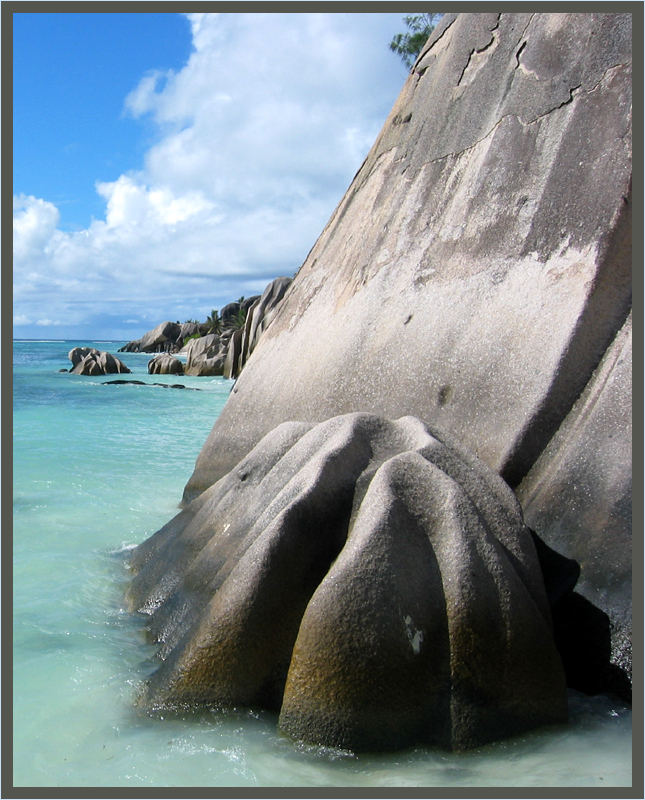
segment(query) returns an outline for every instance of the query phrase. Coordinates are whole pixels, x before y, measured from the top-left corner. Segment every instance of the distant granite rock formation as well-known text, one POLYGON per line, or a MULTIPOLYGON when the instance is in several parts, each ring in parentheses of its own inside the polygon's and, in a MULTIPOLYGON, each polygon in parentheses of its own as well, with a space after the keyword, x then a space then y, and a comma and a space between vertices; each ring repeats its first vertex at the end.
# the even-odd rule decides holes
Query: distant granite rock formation
MULTIPOLYGON (((313 742, 371 747, 424 739, 406 684, 416 688, 413 702, 437 719, 438 740, 462 747, 513 730, 512 716, 560 719, 551 633, 542 633, 544 601, 532 587, 547 581, 555 636, 569 686, 629 696, 631 658, 631 14, 627 13, 505 13, 445 14, 420 54, 374 146, 294 279, 240 375, 196 462, 183 496, 184 511, 134 552, 133 605, 149 607, 164 662, 150 683, 148 702, 208 703, 208 697, 280 707, 284 729, 313 742), (381 439, 358 436, 336 461, 313 449, 295 473, 291 458, 308 436, 332 439, 333 418, 358 412, 385 419, 418 418, 468 464, 482 462, 517 490, 535 537, 537 556, 524 560, 527 537, 520 521, 504 539, 461 479, 409 444, 381 464, 377 459, 381 439), (497 671, 490 669, 490 642, 499 642, 502 620, 527 662, 536 657, 545 682, 525 663, 526 675, 515 671, 514 655, 497 671), (414 672, 423 659, 413 646, 429 639, 437 646, 430 672, 414 672), (370 718, 370 702, 382 689, 392 693, 370 718), (251 493, 263 475, 266 507, 251 493), (516 618, 510 607, 526 609, 527 592, 536 606, 516 618), (501 725, 489 726, 489 710, 499 706, 501 725), (392 658, 407 640, 407 664, 392 658), (338 614, 352 619, 343 638, 338 614), (456 603, 459 608, 453 640, 451 614, 456 603), (576 563, 559 574, 563 556, 576 563), (396 681, 393 663, 406 678, 396 681)), ((231 376, 244 350, 244 332, 229 346, 231 376)))
POLYGON ((350 414, 318 424, 286 423, 267 435, 238 466, 134 552, 131 566, 136 575, 127 594, 131 608, 150 614, 149 625, 164 661, 150 681, 141 702, 148 709, 182 708, 196 704, 214 706, 258 705, 280 711, 280 727, 300 739, 358 750, 381 750, 429 743, 462 750, 545 724, 566 720, 565 676, 552 636, 549 606, 535 547, 511 489, 491 470, 469 454, 437 439, 419 420, 410 417, 391 422, 368 414, 350 414))
POLYGON ((287 290, 292 283, 292 279, 287 277, 278 277, 268 285, 260 298, 249 308, 243 333, 236 344, 239 348, 238 352, 231 356, 228 369, 228 377, 237 377, 256 346, 262 333, 268 326, 277 313, 277 309, 282 301, 287 290))
POLYGON ((210 325, 206 323, 162 323, 139 339, 128 342, 118 352, 134 352, 177 353, 187 356, 184 374, 194 376, 223 376, 227 378, 236 378, 259 340, 260 336, 275 315, 276 310, 293 279, 280 276, 270 283, 262 294, 227 304, 219 313, 217 332, 208 332, 210 325))
POLYGON ((170 352, 176 351, 177 344, 183 326, 177 323, 166 321, 161 323, 153 329, 145 334, 141 339, 131 341, 118 350, 121 352, 147 352, 151 353, 170 352))
POLYGON ((75 374, 96 376, 101 375, 117 373, 129 373, 132 371, 121 362, 118 358, 111 354, 94 348, 78 347, 73 349, 69 352, 68 357, 74 366, 68 371, 75 374))

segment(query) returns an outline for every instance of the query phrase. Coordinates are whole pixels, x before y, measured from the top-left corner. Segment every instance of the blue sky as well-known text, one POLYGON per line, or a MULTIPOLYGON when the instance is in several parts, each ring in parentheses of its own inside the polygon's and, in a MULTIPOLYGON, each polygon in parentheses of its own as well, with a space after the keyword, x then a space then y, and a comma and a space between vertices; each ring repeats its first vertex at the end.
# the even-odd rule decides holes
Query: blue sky
POLYGON ((319 235, 381 128, 405 80, 407 70, 387 46, 393 35, 404 29, 403 14, 138 14, 14 14, 14 338, 137 338, 163 320, 199 319, 238 296, 259 293, 274 276, 294 274, 319 235))
POLYGON ((191 48, 190 24, 187 18, 176 14, 18 13, 13 15, 14 33, 14 192, 34 195, 55 203, 62 213, 61 224, 69 230, 87 227, 93 218, 104 215, 104 203, 93 187, 96 180, 106 181, 123 172, 137 168, 154 133, 144 122, 124 113, 124 98, 147 70, 180 69, 189 56, 191 48))

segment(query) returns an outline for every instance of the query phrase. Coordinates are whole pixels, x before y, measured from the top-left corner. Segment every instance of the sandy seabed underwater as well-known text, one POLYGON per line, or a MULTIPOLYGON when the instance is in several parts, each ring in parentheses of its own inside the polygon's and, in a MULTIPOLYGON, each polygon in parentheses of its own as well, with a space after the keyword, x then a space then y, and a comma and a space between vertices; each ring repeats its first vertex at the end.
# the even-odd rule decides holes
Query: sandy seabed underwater
POLYGON ((631 710, 615 699, 570 693, 570 722, 460 755, 420 748, 388 755, 363 755, 295 743, 277 731, 275 715, 253 709, 152 719, 134 710, 132 702, 142 681, 155 668, 154 648, 146 642, 141 617, 125 612, 123 594, 128 579, 126 551, 152 534, 177 512, 181 493, 208 432, 227 399, 233 382, 226 379, 147 375, 148 354, 118 354, 134 374, 96 378, 57 372, 71 366, 66 355, 74 345, 93 346, 116 354, 123 342, 86 342, 14 341, 14 630, 13 673, 14 689, 13 782, 14 786, 241 787, 541 787, 568 786, 623 787, 631 785, 631 710), (201 391, 130 385, 101 385, 114 378, 183 384, 201 391))

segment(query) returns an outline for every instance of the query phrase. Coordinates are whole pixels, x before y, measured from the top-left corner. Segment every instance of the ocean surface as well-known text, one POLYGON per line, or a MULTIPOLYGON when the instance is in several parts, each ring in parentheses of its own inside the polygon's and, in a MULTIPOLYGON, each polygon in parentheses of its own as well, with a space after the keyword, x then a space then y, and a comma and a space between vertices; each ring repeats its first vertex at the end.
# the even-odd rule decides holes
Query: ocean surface
POLYGON ((73 346, 86 345, 116 353, 122 342, 14 341, 14 519, 13 782, 15 786, 96 787, 283 787, 622 787, 631 785, 631 711, 616 700, 570 693, 570 723, 460 755, 421 748, 389 755, 363 755, 297 744, 278 732, 274 715, 254 709, 154 719, 134 711, 133 700, 143 680, 154 668, 154 648, 146 642, 141 618, 124 610, 123 593, 128 580, 127 552, 175 515, 182 492, 204 440, 230 392, 232 380, 147 375, 148 354, 118 354, 134 374, 93 378, 57 372, 71 365, 66 355, 73 346), (152 386, 102 385, 115 378, 184 384, 201 392, 152 386))

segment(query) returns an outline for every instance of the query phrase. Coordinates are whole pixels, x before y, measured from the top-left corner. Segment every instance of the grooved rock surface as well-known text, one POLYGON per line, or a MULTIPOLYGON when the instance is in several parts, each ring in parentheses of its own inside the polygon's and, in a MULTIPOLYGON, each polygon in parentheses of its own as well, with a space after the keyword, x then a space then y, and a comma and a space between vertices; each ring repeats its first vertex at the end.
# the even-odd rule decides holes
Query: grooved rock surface
POLYGON ((239 359, 241 365, 238 374, 257 344, 262 333, 277 314, 277 309, 292 281, 290 277, 280 277, 273 280, 266 288, 260 298, 250 307, 248 311, 241 344, 241 351, 239 359))
POLYGON ((199 376, 222 375, 226 352, 221 337, 213 333, 189 341, 182 351, 187 357, 184 373, 187 375, 199 376))
POLYGON ((631 307, 631 16, 627 14, 479 14, 446 15, 424 49, 370 153, 295 278, 276 315, 245 366, 232 395, 204 447, 184 493, 187 502, 226 473, 270 430, 287 419, 318 421, 357 409, 394 418, 409 413, 452 433, 515 486, 527 473, 585 386, 631 307))
POLYGON ((462 749, 566 718, 565 676, 552 637, 549 607, 535 547, 511 489, 491 470, 455 444, 444 442, 412 416, 390 421, 369 414, 349 414, 319 424, 286 422, 267 435, 243 461, 133 552, 129 605, 150 615, 149 629, 158 642, 162 663, 150 679, 140 703, 151 709, 203 706, 257 705, 280 711, 280 725, 288 734, 312 742, 361 750, 391 749, 427 742, 462 749))
MULTIPOLYGON (((632 516, 632 417, 631 402, 632 324, 631 315, 618 333, 590 382, 554 438, 518 488, 518 497, 523 506, 527 522, 553 548, 564 555, 573 557, 580 563, 581 575, 575 591, 610 617, 608 629, 611 663, 620 668, 631 680, 632 516)), ((620 691, 609 675, 605 681, 615 691, 620 691)))
POLYGON ((117 373, 130 373, 131 371, 122 361, 110 353, 92 348, 80 347, 82 348, 74 348, 69 352, 68 357, 72 362, 73 366, 69 373, 93 376, 117 373))
POLYGON ((176 343, 182 332, 185 335, 193 335, 184 332, 190 330, 195 331, 192 325, 188 326, 175 323, 176 322, 164 321, 147 333, 140 339, 131 341, 121 348, 118 352, 155 352, 174 351, 176 348, 176 343))
POLYGON ((169 354, 165 353, 156 356, 148 362, 148 374, 184 374, 184 367, 182 363, 179 359, 175 358, 169 354))

